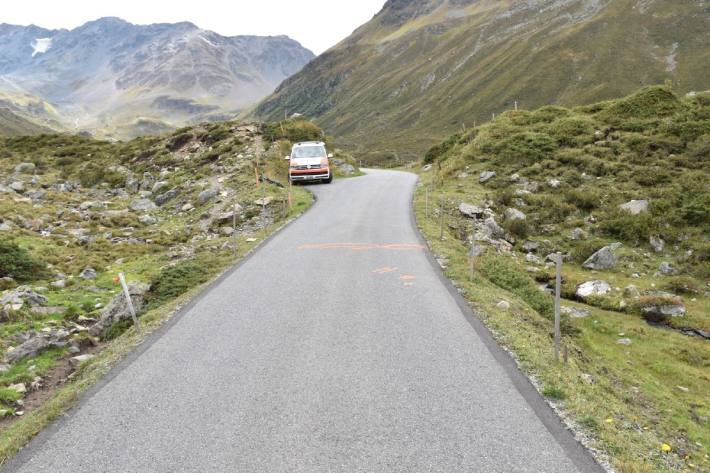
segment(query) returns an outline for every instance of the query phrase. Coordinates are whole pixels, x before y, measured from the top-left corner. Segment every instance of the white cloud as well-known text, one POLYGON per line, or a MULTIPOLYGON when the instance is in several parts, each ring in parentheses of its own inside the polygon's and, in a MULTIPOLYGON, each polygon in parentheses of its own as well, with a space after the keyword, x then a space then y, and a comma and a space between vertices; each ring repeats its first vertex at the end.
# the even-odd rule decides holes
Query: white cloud
POLYGON ((89 0, 34 0, 30 2, 15 2, 11 8, 3 9, 2 22, 23 25, 33 24, 50 29, 72 28, 103 16, 116 16, 137 24, 189 21, 204 29, 212 30, 222 35, 229 36, 248 34, 253 35, 287 35, 319 54, 346 37, 359 26, 372 18, 381 8, 385 0, 336 1, 332 0, 231 0, 202 0, 198 2, 181 0, 107 0, 103 1, 89 0))

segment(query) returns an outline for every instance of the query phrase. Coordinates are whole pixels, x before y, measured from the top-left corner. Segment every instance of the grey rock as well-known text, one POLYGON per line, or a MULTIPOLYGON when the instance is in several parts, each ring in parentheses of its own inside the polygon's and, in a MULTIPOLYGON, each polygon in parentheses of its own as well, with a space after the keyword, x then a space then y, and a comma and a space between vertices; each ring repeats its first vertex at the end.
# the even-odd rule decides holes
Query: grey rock
POLYGON ((14 168, 14 172, 18 174, 33 174, 36 168, 35 164, 30 162, 23 162, 19 164, 14 168))
POLYGON ((557 179, 549 179, 547 182, 548 186, 554 189, 559 188, 561 184, 561 181, 557 179))
POLYGON ((143 178, 140 184, 140 190, 145 191, 150 191, 155 183, 155 179, 150 173, 146 172, 143 174, 143 178))
POLYGON ((578 227, 572 230, 570 238, 573 240, 586 240, 588 237, 588 233, 581 228, 578 227))
POLYGON ((577 286, 576 291, 576 296, 582 299, 584 299, 591 296, 595 296, 608 294, 611 290, 611 286, 605 281, 601 280, 591 280, 593 281, 588 281, 577 286))
POLYGON ((152 225, 157 223, 157 219, 149 214, 144 214, 139 217, 139 222, 145 225, 152 225))
POLYGON ((469 218, 483 218, 485 215, 485 209, 481 208, 481 207, 465 203, 461 203, 458 208, 459 212, 465 216, 469 218))
POLYGON ((190 203, 186 203, 181 207, 181 211, 186 212, 194 209, 194 206, 190 203))
POLYGON ((83 269, 84 270, 80 273, 79 277, 86 280, 92 280, 96 279, 97 275, 97 273, 95 269, 91 267, 87 267, 83 269))
POLYGON ((7 276, 0 278, 0 290, 6 290, 11 289, 17 286, 17 285, 16 281, 12 278, 8 276, 7 276))
POLYGON ((19 305, 20 309, 25 303, 32 307, 42 306, 46 305, 48 301, 47 298, 33 291, 27 286, 21 286, 3 295, 0 299, 0 307, 13 306, 19 305))
POLYGON ((669 317, 682 317, 686 314, 686 310, 685 306, 680 299, 668 298, 667 299, 656 303, 644 305, 641 309, 642 313, 646 319, 655 322, 660 322, 665 320, 669 317))
POLYGON ((218 195, 220 191, 219 188, 211 188, 203 191, 198 195, 198 201, 201 205, 206 203, 211 200, 218 195))
POLYGON ((340 172, 347 176, 354 174, 356 171, 355 167, 350 164, 346 163, 345 163, 338 166, 340 172))
POLYGON ((513 208, 507 208, 504 213, 505 220, 510 221, 524 220, 526 219, 526 215, 524 213, 517 209, 513 208))
POLYGON ((261 206, 267 206, 273 202, 273 197, 269 196, 254 200, 254 204, 261 206))
POLYGON ((590 311, 587 309, 580 309, 575 307, 567 306, 561 306, 560 311, 563 314, 568 315, 573 318, 585 318, 590 315, 590 311))
POLYGON ((611 244, 602 248, 589 257, 583 264, 583 268, 594 270, 605 270, 614 268, 617 264, 618 261, 611 244))
POLYGON ((659 267, 659 271, 664 275, 675 275, 679 274, 679 270, 672 265, 671 263, 667 262, 662 262, 659 267))
POLYGON ((635 299, 639 298, 641 295, 640 291, 639 291, 638 287, 632 284, 625 287, 623 293, 625 297, 635 299))
POLYGON ((16 192, 21 193, 25 191, 25 186, 23 182, 19 181, 14 181, 9 184, 9 188, 16 192))
POLYGON ((179 194, 179 189, 173 188, 160 195, 156 196, 155 202, 158 206, 162 206, 174 198, 179 194))
POLYGON ((619 208, 628 212, 633 215, 637 215, 644 212, 648 211, 648 204, 649 204, 648 200, 632 200, 628 202, 620 205, 619 204, 619 208))
MULTIPOLYGON (((131 314, 125 296, 121 292, 110 301, 103 310, 98 322, 89 330, 90 335, 97 336, 101 334, 115 323, 119 321, 131 318, 131 314)), ((145 295, 149 290, 151 286, 143 283, 133 282, 128 284, 128 289, 136 314, 140 313, 143 307, 145 295)))
POLYGON ((148 211, 153 210, 157 207, 155 203, 149 199, 144 198, 140 198, 132 201, 130 205, 130 209, 137 212, 144 212, 148 211))
POLYGON ((508 179, 509 181, 515 183, 519 182, 521 178, 519 174, 517 173, 515 173, 508 177, 508 179))
POLYGON ((60 329, 56 329, 48 332, 41 332, 36 334, 11 351, 7 353, 6 358, 9 363, 15 363, 26 358, 33 358, 45 351, 52 348, 65 348, 68 344, 67 339, 70 334, 66 330, 60 329))
POLYGON ((11 367, 9 364, 5 363, 0 363, 0 373, 5 373, 9 371, 11 367))
POLYGON ((71 357, 69 360, 70 364, 75 368, 80 364, 83 362, 93 359, 96 356, 92 354, 82 354, 84 355, 79 355, 71 357))
POLYGON ((525 259, 527 262, 535 264, 542 264, 542 259, 534 254, 532 253, 527 253, 525 259))
POLYGON ((152 193, 156 194, 169 185, 170 184, 166 181, 157 181, 150 189, 152 193))
POLYGON ((497 223, 493 217, 488 217, 483 223, 483 227, 487 230, 492 238, 499 239, 505 239, 506 233, 504 229, 497 223))
POLYGON ((481 173, 479 177, 479 181, 480 183, 484 183, 490 180, 495 177, 496 177, 497 173, 494 171, 485 171, 481 173))
POLYGON ((511 307, 509 302, 504 300, 501 300, 500 302, 496 304, 496 307, 501 310, 505 310, 506 311, 510 309, 510 307, 511 307))
POLYGON ((629 345, 633 342, 628 338, 622 338, 617 340, 617 344, 625 345, 629 345))
POLYGON ((540 247, 540 243, 536 241, 527 240, 522 246, 522 249, 528 253, 533 252, 537 252, 540 247))
POLYGON ((63 279, 58 279, 60 280, 56 280, 49 283, 50 286, 61 289, 66 287, 66 281, 63 279))
POLYGON ((220 228, 220 234, 224 236, 229 236, 233 235, 234 231, 235 230, 231 227, 227 226, 224 226, 220 228))
POLYGON ((427 172, 431 170, 432 168, 432 164, 427 164, 423 166, 422 169, 423 172, 427 172))
POLYGON ((649 241, 650 244, 654 251, 659 253, 663 251, 665 246, 665 243, 663 239, 657 236, 650 236, 649 241))

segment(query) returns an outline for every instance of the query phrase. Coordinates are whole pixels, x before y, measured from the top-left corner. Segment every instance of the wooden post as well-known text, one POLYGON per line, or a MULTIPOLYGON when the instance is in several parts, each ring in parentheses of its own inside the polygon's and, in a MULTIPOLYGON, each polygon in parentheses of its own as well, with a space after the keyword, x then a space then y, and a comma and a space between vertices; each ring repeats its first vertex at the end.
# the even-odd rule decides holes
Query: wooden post
POLYGON ((444 236, 444 197, 442 194, 440 205, 440 240, 442 240, 443 242, 444 236))
POLYGON ((518 111, 518 104, 517 99, 514 103, 514 107, 515 111, 518 111))
POLYGON ((555 355, 555 360, 559 362, 560 352, 560 341, 561 337, 560 330, 560 309, 561 287, 561 280, 562 258, 561 253, 557 251, 556 258, 556 281, 555 292, 554 315, 555 318, 554 323, 554 333, 555 355))
POLYGON ((139 335, 142 335, 142 330, 135 311, 130 294, 125 278, 124 273, 119 273, 118 277, 125 297, 126 297, 127 305, 131 314, 132 319, 139 335))
POLYGON ((428 209, 429 191, 428 187, 425 187, 425 218, 428 219, 428 209))
POLYGON ((233 235, 234 255, 237 256, 238 252, 238 244, 236 227, 237 213, 237 204, 234 205, 233 214, 233 235))

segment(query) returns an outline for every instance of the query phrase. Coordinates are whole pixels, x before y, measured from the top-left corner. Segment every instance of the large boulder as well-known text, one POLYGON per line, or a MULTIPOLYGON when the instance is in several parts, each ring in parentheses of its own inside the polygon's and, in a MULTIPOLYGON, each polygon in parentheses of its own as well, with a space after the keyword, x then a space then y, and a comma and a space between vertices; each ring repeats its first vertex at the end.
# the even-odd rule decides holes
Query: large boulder
POLYGON ((177 188, 173 188, 159 195, 155 199, 155 203, 159 206, 163 206, 169 201, 174 198, 179 194, 179 190, 177 188))
POLYGON ((665 246, 665 242, 661 237, 657 236, 650 236, 649 241, 650 244, 654 251, 659 253, 663 251, 665 246))
POLYGON ((32 307, 45 306, 48 301, 46 297, 33 291, 27 286, 20 286, 15 289, 7 293, 0 298, 0 307, 18 311, 25 303, 32 307))
POLYGON ((577 228, 573 229, 570 236, 571 239, 577 241, 582 240, 586 240, 588 237, 588 233, 581 228, 577 227, 577 228))
POLYGON ((348 176, 349 176, 355 173, 356 171, 355 167, 348 163, 345 163, 338 165, 338 168, 343 175, 348 176))
POLYGON ((673 295, 660 294, 641 297, 635 304, 640 310, 645 319, 650 322, 658 323, 667 321, 670 317, 683 317, 686 313, 686 309, 681 299, 673 295))
POLYGON ((616 245, 610 245, 602 248, 589 257, 583 264, 583 268, 594 270, 605 270, 614 268, 617 264, 618 260, 614 252, 616 245))
POLYGON ((466 217, 471 218, 483 218, 486 212, 484 208, 466 203, 462 202, 458 208, 459 212, 466 217))
POLYGON ((68 331, 61 329, 57 329, 46 332, 41 332, 37 333, 17 347, 7 353, 6 358, 9 363, 14 363, 26 358, 32 358, 51 348, 65 348, 68 344, 67 340, 70 335, 68 331))
POLYGON ((611 287, 606 281, 600 280, 591 280, 593 281, 588 281, 577 286, 576 291, 576 296, 581 299, 585 299, 591 296, 598 296, 607 294, 611 291, 611 287))
MULTIPOLYGON (((90 329, 89 333, 95 337, 102 334, 115 323, 132 317, 127 301, 122 291, 112 299, 103 310, 98 322, 90 329)), ((150 288, 148 284, 136 282, 128 283, 128 288, 132 303, 137 315, 143 308, 145 297, 150 288)))
POLYGON ((97 275, 97 273, 95 269, 91 267, 87 267, 82 270, 82 271, 79 276, 81 278, 87 280, 92 280, 96 279, 97 275))
POLYGON ((667 262, 662 262, 659 267, 659 271, 664 275, 675 275, 679 274, 679 270, 672 265, 671 263, 667 262))
POLYGON ((620 205, 619 204, 619 208, 628 212, 633 215, 637 215, 647 211, 649 202, 648 200, 632 200, 628 202, 620 205))

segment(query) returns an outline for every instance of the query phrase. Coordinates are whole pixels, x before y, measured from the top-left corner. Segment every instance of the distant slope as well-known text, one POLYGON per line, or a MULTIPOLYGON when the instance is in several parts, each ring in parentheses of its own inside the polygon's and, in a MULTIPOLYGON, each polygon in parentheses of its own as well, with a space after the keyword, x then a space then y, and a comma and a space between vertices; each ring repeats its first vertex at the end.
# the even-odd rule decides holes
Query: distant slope
POLYGON ((130 128, 136 120, 150 120, 170 127, 208 119, 224 119, 255 103, 273 91, 280 82, 302 68, 314 55, 295 41, 284 36, 268 37, 246 36, 226 37, 199 28, 191 23, 134 25, 117 18, 102 18, 71 30, 48 30, 31 26, 0 25, 0 90, 18 90, 38 96, 54 104, 59 112, 73 127, 109 136, 114 130, 130 128))
POLYGON ((449 133, 514 107, 514 101, 529 109, 548 104, 575 105, 621 96, 647 85, 671 80, 678 91, 704 90, 710 87, 710 7, 708 1, 614 0, 529 0, 518 2, 499 0, 389 0, 377 15, 340 44, 323 54, 281 85, 274 94, 257 107, 255 114, 272 120, 284 115, 284 110, 305 114, 349 145, 372 157, 415 157, 449 133))
POLYGON ((9 109, 0 106, 0 136, 12 136, 35 135, 52 132, 50 128, 44 127, 22 117, 16 114, 9 109))

